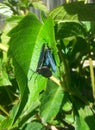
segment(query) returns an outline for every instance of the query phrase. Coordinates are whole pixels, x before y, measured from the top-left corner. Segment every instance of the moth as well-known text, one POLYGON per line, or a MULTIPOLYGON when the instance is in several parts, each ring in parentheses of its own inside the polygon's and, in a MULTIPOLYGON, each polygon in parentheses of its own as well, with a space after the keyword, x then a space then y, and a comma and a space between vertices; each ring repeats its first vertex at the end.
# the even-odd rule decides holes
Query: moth
POLYGON ((51 52, 51 49, 47 46, 44 45, 46 44, 43 44, 41 49, 39 58, 37 67, 36 72, 37 72, 43 76, 47 78, 51 77, 52 75, 52 71, 55 72, 56 70, 56 66, 55 61, 51 52))

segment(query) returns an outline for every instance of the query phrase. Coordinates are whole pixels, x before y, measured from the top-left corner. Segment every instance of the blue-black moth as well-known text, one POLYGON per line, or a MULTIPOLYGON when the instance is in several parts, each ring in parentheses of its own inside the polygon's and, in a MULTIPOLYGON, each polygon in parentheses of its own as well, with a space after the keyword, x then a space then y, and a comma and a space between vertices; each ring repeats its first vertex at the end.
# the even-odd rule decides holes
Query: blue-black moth
POLYGON ((52 71, 55 72, 56 70, 56 66, 53 56, 51 52, 51 49, 47 46, 44 45, 46 44, 43 44, 41 50, 39 58, 37 67, 36 72, 37 72, 42 75, 42 76, 47 77, 47 78, 52 76, 52 71), (51 67, 51 71, 50 69, 51 67))

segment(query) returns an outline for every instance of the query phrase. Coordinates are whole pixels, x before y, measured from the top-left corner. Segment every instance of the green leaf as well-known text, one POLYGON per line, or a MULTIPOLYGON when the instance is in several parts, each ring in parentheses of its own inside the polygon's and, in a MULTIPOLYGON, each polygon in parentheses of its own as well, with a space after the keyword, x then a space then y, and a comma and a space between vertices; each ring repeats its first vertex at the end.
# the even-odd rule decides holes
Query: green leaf
POLYGON ((71 65, 72 63, 73 67, 76 67, 76 65, 79 65, 81 60, 83 59, 81 58, 85 55, 86 57, 86 55, 89 51, 88 45, 85 39, 81 38, 82 37, 77 37, 76 39, 72 41, 71 51, 67 53, 69 54, 68 55, 69 59, 68 59, 71 65))
POLYGON ((84 25, 78 22, 62 22, 55 25, 55 35, 56 39, 62 39, 68 37, 75 36, 79 36, 84 38, 85 37, 87 33, 85 28, 84 25))
POLYGON ((11 85, 11 82, 9 80, 8 75, 5 70, 3 70, 1 71, 0 82, 0 86, 6 86, 11 85))
POLYGON ((63 104, 63 108, 62 109, 66 112, 71 111, 72 107, 72 105, 70 101, 65 98, 64 97, 64 102, 66 103, 63 104))
MULTIPOLYGON (((53 48, 56 52, 55 40, 54 33, 53 22, 50 18, 46 20, 45 23, 44 23, 39 31, 40 31, 37 38, 37 40, 39 36, 39 40, 40 39, 37 44, 34 44, 37 46, 33 53, 31 62, 30 69, 32 69, 34 72, 36 69, 37 65, 40 51, 43 43, 47 43, 45 44, 49 43, 48 44, 51 48, 51 50, 53 45, 53 48), (41 40, 42 38, 42 42, 39 42, 41 40)), ((31 110, 33 104, 33 107, 37 99, 38 101, 39 99, 39 93, 46 88, 47 79, 40 75, 38 75, 30 70, 29 69, 28 77, 30 78, 33 73, 32 79, 28 82, 28 84, 30 92, 28 99, 28 101, 26 105, 26 110, 24 111, 28 111, 30 109, 31 110), (28 107, 29 109, 27 109, 28 107)))
POLYGON ((52 121, 56 116, 59 111, 62 101, 64 95, 61 87, 58 87, 54 82, 50 81, 49 80, 47 87, 47 88, 43 96, 42 97, 40 109, 40 112, 42 120, 44 123, 47 122, 52 122, 52 121))
POLYGON ((38 77, 36 81, 37 74, 33 72, 36 72, 37 65, 40 53, 41 48, 43 44, 44 43, 48 44, 51 48, 53 46, 55 50, 55 45, 54 34, 53 23, 52 19, 48 18, 44 24, 43 24, 40 22, 34 14, 28 14, 28 15, 24 17, 16 27, 10 31, 9 35, 11 38, 9 42, 9 47, 8 56, 12 57, 13 61, 16 78, 16 79, 18 83, 21 96, 19 104, 19 106, 16 111, 14 117, 14 123, 16 120, 20 115, 23 110, 25 105, 27 105, 26 106, 25 110, 29 110, 33 107, 35 102, 37 102, 36 106, 40 104, 38 102, 39 98, 39 94, 46 86, 46 82, 47 80, 41 76, 43 86, 39 85, 39 79, 38 77), (32 79, 30 79, 31 77, 32 75, 32 79))
POLYGON ((1 124, 1 129, 8 129, 6 128, 11 129, 12 127, 11 126, 14 120, 15 113, 17 112, 18 104, 16 104, 13 108, 11 112, 10 111, 10 115, 9 118, 4 118, 6 119, 2 121, 1 124))
POLYGON ((9 127, 11 122, 12 122, 12 119, 6 119, 1 122, 1 127, 0 125, 1 130, 4 129, 11 128, 9 127))
POLYGON ((40 96, 39 98, 39 93, 43 91, 46 87, 47 79, 43 77, 42 76, 35 73, 32 77, 31 81, 29 81, 28 86, 29 86, 30 94, 29 94, 27 103, 24 110, 26 114, 27 111, 27 113, 30 112, 34 107, 34 110, 36 105, 37 107, 40 103, 39 100, 40 96))
MULTIPOLYGON (((88 125, 87 125, 85 121, 81 116, 79 117, 80 116, 75 116, 75 130, 91 130, 88 125)), ((93 126, 93 128, 94 128, 94 127, 93 126)))
MULTIPOLYGON (((79 112, 79 116, 83 118, 84 119, 86 123, 89 128, 89 130, 93 130, 95 122, 95 119, 94 114, 92 110, 89 106, 85 106, 84 108, 80 108, 78 112, 79 112)), ((87 130, 88 130, 88 129, 87 128, 87 130)))
POLYGON ((59 22, 62 21, 71 21, 69 20, 74 21, 95 21, 94 13, 92 12, 95 12, 95 6, 94 2, 93 4, 84 4, 84 2, 71 2, 73 3, 65 4, 64 4, 52 10, 49 14, 49 16, 51 16, 54 20, 59 22))
POLYGON ((13 13, 11 9, 9 9, 11 8, 2 3, 0 3, 0 14, 7 16, 11 16, 13 13))
MULTIPOLYGON (((62 106, 59 112, 59 115, 57 115, 58 120, 59 119, 61 119, 68 123, 69 124, 73 124, 74 122, 74 116, 72 111, 73 105, 72 107, 72 103, 69 98, 70 98, 68 93, 65 93, 64 91, 64 96, 63 101, 61 106, 62 106), (62 109, 62 110, 61 111, 61 109, 62 109)), ((60 120, 60 121, 61 121, 62 120, 60 120)))
POLYGON ((2 115, 0 115, 0 128, 1 126, 1 122, 6 118, 2 115))
POLYGON ((27 124, 27 125, 24 130, 45 130, 44 126, 40 123, 38 122, 34 122, 27 124))
POLYGON ((38 1, 36 2, 32 2, 33 7, 45 12, 46 13, 48 13, 48 9, 47 8, 42 1, 38 1))
MULTIPOLYGON (((3 32, 1 36, 1 41, 3 45, 6 45, 8 42, 10 38, 7 36, 8 32, 19 23, 19 21, 24 17, 22 16, 13 16, 11 17, 6 19, 6 24, 4 26, 3 32)), ((8 47, 7 46, 7 48, 8 48, 8 47)))
MULTIPOLYGON (((26 16, 9 34, 9 35, 11 38, 9 42, 10 47, 9 48, 8 54, 11 58, 12 57, 15 69, 15 73, 19 87, 21 95, 21 101, 19 105, 20 105, 18 109, 17 110, 17 114, 15 111, 15 115, 14 118, 19 116, 25 105, 28 99, 29 88, 28 87, 28 78, 27 80, 28 70, 29 68, 31 63, 31 59, 34 52, 35 43, 37 42, 38 38, 39 29, 41 28, 41 24, 40 21, 38 21, 35 15, 31 14, 30 14, 26 16)), ((36 56, 36 60, 38 59, 36 56)), ((36 49, 35 50, 36 52, 36 49)))
POLYGON ((95 122, 95 117, 94 116, 93 109, 91 107, 84 104, 78 100, 74 99, 74 103, 75 117, 75 130, 83 130, 81 129, 89 130, 93 130, 95 122))

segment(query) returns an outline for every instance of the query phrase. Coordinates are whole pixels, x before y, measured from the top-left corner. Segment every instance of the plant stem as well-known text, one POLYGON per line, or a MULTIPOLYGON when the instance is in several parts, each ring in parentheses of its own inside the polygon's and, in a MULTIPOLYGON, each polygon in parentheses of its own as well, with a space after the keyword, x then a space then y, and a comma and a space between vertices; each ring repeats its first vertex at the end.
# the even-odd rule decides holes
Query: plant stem
POLYGON ((8 51, 8 47, 0 43, 0 49, 6 52, 8 51))
POLYGON ((89 58, 90 71, 91 79, 92 87, 94 102, 95 100, 95 80, 94 77, 95 79, 93 66, 92 60, 93 59, 89 58))
POLYGON ((65 88, 68 92, 70 89, 71 83, 70 70, 68 63, 68 62, 65 57, 63 53, 62 54, 61 49, 59 45, 56 47, 58 47, 59 55, 62 62, 64 69, 62 73, 61 71, 63 80, 62 82, 64 82, 61 84, 65 84, 64 87, 65 87, 64 90, 65 88))
POLYGON ((53 76, 51 76, 50 79, 55 82, 58 86, 61 86, 60 81, 61 80, 59 80, 53 76))
POLYGON ((9 114, 0 104, 0 110, 5 114, 8 116, 9 116, 9 114))

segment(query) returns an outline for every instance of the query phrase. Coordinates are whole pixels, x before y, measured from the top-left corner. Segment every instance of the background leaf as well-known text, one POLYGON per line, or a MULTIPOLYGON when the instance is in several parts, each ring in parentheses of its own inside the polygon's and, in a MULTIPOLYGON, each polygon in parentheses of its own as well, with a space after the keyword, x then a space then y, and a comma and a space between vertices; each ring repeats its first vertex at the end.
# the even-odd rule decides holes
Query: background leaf
POLYGON ((55 35, 56 39, 61 39, 73 36, 78 37, 79 36, 84 38, 87 34, 86 29, 84 25, 78 22, 59 22, 61 23, 57 23, 55 26, 55 35))
POLYGON ((9 9, 11 8, 6 5, 2 3, 0 3, 0 14, 7 16, 11 16, 13 13, 11 9, 9 9))
POLYGON ((93 11, 94 13, 95 11, 95 6, 94 2, 93 4, 84 4, 84 2, 80 2, 82 1, 78 2, 73 2, 68 4, 64 4, 52 10, 49 14, 49 16, 50 16, 56 21, 71 21, 69 20, 74 21, 94 21, 95 19, 93 11))
POLYGON ((43 125, 41 123, 37 122, 34 122, 27 124, 27 126, 23 129, 28 130, 30 129, 35 130, 45 130, 45 126, 44 128, 43 125))
POLYGON ((33 7, 34 7, 46 13, 48 13, 48 9, 47 8, 42 1, 38 1, 36 2, 32 2, 33 7))
POLYGON ((91 108, 88 106, 84 104, 78 100, 74 98, 72 99, 74 99, 73 102, 74 106, 75 118, 75 129, 78 130, 84 129, 89 130, 93 130, 95 122, 95 119, 93 115, 94 114, 93 111, 94 113, 93 108, 91 108))

